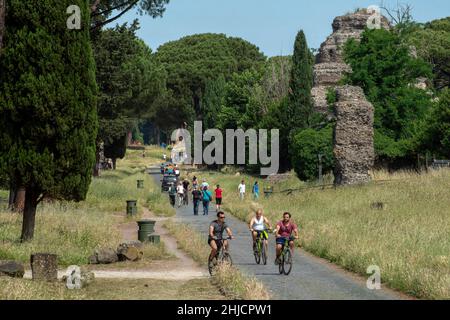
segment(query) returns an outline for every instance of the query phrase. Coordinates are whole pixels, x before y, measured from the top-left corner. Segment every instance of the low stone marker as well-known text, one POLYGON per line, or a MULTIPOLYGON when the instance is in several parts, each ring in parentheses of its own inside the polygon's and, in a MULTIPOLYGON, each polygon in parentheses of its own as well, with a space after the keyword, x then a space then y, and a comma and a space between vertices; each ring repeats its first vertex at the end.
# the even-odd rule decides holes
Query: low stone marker
POLYGON ((115 250, 110 248, 104 248, 106 249, 101 249, 95 250, 94 254, 93 255, 89 257, 89 264, 108 264, 117 262, 119 259, 117 254, 115 250))
POLYGON ((23 265, 14 261, 0 261, 0 276, 5 276, 21 278, 23 277, 25 272, 24 267, 23 265))
POLYGON ((57 261, 57 254, 41 253, 35 253, 37 254, 32 254, 30 260, 32 272, 32 279, 35 280, 53 281, 57 281, 57 272, 58 268, 57 261))
POLYGON ((117 249, 117 254, 120 262, 121 261, 127 261, 125 260, 135 261, 139 260, 143 257, 143 253, 142 249, 143 245, 140 241, 131 241, 120 244, 117 249))

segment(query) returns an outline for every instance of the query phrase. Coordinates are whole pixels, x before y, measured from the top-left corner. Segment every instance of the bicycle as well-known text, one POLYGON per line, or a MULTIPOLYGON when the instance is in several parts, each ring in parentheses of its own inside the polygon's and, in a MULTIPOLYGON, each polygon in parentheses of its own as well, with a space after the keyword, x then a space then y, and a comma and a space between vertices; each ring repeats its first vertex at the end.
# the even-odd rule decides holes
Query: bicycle
POLYGON ((223 242, 226 240, 230 240, 233 238, 229 237, 225 239, 216 239, 216 243, 218 247, 216 255, 211 259, 209 256, 208 261, 208 269, 211 276, 214 276, 217 268, 220 264, 225 263, 229 263, 227 264, 232 265, 232 259, 228 251, 224 250, 223 246, 224 248, 223 242))
POLYGON ((285 239, 285 241, 283 245, 281 254, 279 258, 279 272, 280 274, 289 275, 292 269, 292 254, 288 243, 294 239, 290 237, 285 239))
POLYGON ((177 194, 177 204, 179 209, 183 204, 184 202, 184 195, 182 194, 177 194))
POLYGON ((256 238, 254 254, 256 263, 260 264, 262 259, 263 264, 266 265, 267 263, 267 247, 265 242, 266 236, 268 239, 268 235, 266 230, 262 231, 255 231, 257 232, 257 236, 256 238))

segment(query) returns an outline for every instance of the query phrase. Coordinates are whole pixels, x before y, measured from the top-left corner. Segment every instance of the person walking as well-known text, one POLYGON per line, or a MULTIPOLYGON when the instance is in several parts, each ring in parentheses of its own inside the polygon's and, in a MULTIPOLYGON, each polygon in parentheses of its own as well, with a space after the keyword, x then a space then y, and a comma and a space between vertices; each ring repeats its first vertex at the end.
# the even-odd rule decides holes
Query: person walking
POLYGON ((184 192, 183 204, 187 206, 189 203, 189 199, 188 195, 190 182, 186 179, 184 179, 182 185, 183 183, 184 192))
POLYGON ((221 209, 222 201, 222 195, 223 191, 218 184, 215 190, 216 206, 216 210, 218 213, 221 209))
POLYGON ((209 211, 209 206, 210 202, 212 199, 212 194, 208 189, 208 187, 204 187, 203 190, 202 195, 203 193, 203 215, 208 215, 209 211))
POLYGON ((192 191, 193 201, 194 215, 198 215, 198 211, 200 202, 202 198, 202 193, 200 190, 199 191, 197 186, 195 186, 192 191))
POLYGON ((244 200, 245 196, 246 188, 244 180, 242 180, 238 187, 239 195, 240 195, 240 199, 241 201, 244 200))
POLYGON ((259 198, 259 186, 258 181, 254 181, 256 182, 254 183, 252 191, 254 199, 256 202, 259 198))

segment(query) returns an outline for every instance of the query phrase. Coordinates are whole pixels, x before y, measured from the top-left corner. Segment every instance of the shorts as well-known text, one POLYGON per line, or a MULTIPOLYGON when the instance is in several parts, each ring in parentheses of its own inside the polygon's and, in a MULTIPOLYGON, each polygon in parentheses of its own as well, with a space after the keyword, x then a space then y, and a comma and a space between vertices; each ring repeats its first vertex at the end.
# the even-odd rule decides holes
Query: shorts
POLYGON ((211 242, 214 241, 216 242, 217 248, 221 248, 220 247, 222 244, 222 242, 218 240, 210 238, 208 238, 208 244, 209 246, 211 242))
POLYGON ((288 238, 289 240, 290 241, 294 241, 294 237, 279 237, 281 238, 276 238, 276 244, 284 245, 285 242, 288 238))
POLYGON ((222 198, 216 198, 216 203, 217 205, 221 205, 222 203, 222 198))

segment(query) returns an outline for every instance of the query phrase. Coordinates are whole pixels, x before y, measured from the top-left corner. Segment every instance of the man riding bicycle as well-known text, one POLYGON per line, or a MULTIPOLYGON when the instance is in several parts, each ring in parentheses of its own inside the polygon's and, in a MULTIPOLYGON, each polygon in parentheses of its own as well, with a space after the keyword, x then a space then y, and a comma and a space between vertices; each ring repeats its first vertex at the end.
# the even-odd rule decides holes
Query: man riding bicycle
POLYGON ((223 240, 224 251, 228 251, 228 241, 223 239, 223 232, 226 231, 229 238, 234 239, 231 229, 228 226, 225 221, 225 213, 221 211, 217 213, 217 219, 210 223, 209 232, 208 243, 211 248, 210 261, 212 261, 216 256, 217 252, 222 240, 223 240))
POLYGON ((252 232, 253 240, 253 249, 255 252, 256 248, 256 240, 260 235, 262 233, 264 241, 264 244, 267 250, 268 239, 268 235, 266 225, 269 227, 269 230, 272 229, 271 223, 270 222, 267 218, 263 216, 263 212, 261 208, 256 211, 256 214, 251 220, 249 224, 250 231, 252 232))
POLYGON ((275 232, 276 238, 276 257, 275 264, 278 265, 279 263, 279 258, 281 254, 284 245, 287 240, 289 240, 289 245, 291 252, 291 256, 293 256, 294 248, 294 239, 298 239, 298 229, 296 224, 291 221, 291 215, 288 211, 283 214, 283 220, 279 221, 277 224, 275 232), (294 236, 291 235, 294 234, 294 236))

